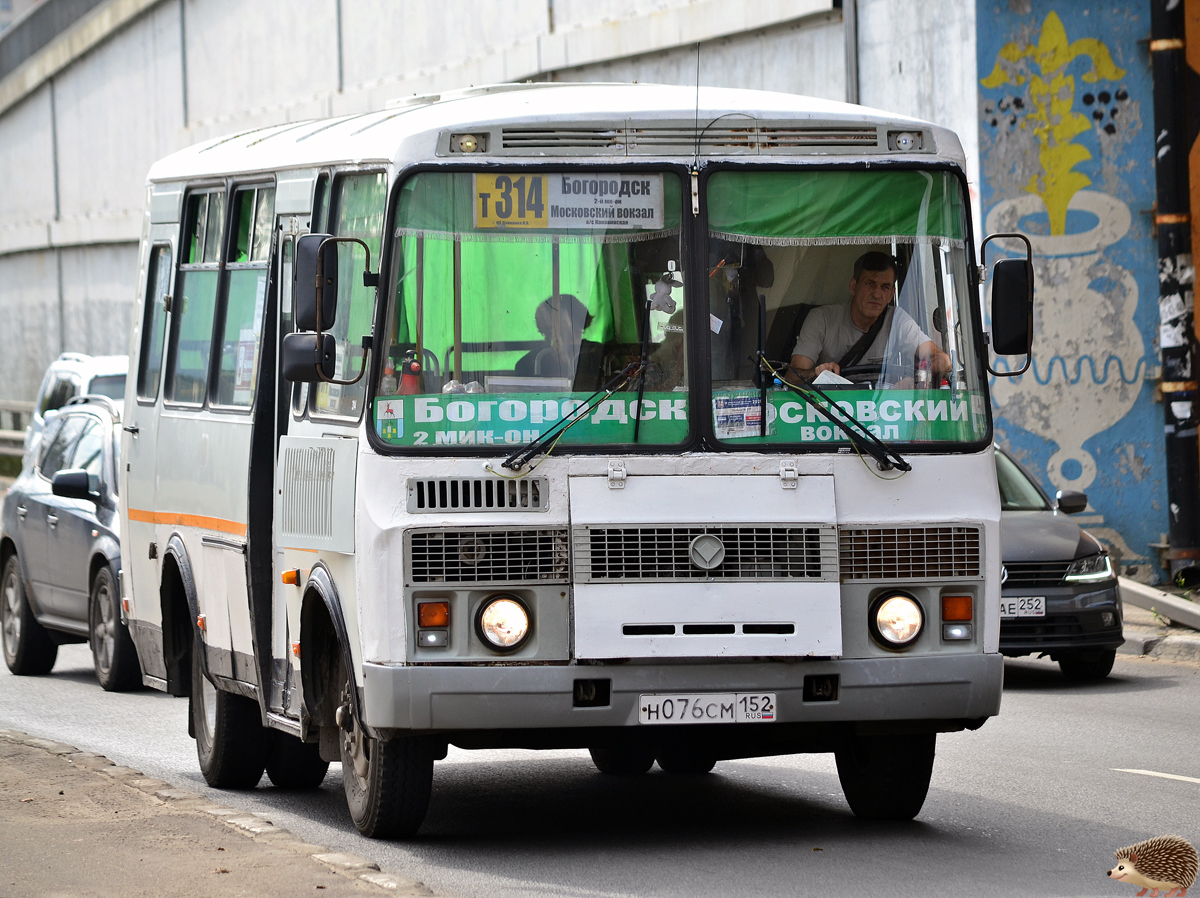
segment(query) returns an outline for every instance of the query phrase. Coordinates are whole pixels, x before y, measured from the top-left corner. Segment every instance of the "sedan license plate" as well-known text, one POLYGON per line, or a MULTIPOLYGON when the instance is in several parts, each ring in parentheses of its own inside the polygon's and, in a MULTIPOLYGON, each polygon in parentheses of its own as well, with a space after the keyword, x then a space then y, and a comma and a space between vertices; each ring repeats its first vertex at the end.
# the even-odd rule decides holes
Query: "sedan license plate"
POLYGON ((1036 617, 1045 617, 1045 596, 1028 596, 1026 597, 1001 598, 1001 618, 1036 617))
POLYGON ((640 696, 639 709, 639 724, 741 723, 772 722, 776 719, 776 695, 772 693, 734 693, 710 694, 644 694, 640 696))

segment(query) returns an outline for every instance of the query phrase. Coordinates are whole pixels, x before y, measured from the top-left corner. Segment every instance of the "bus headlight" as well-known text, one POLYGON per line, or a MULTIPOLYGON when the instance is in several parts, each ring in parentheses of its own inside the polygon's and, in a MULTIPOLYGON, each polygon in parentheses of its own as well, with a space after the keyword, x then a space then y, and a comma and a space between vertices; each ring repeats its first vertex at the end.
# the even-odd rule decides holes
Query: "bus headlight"
POLYGON ((518 599, 512 596, 501 594, 488 599, 481 605, 476 618, 476 629, 479 636, 491 649, 500 652, 511 652, 519 648, 526 640, 531 629, 531 620, 525 605, 518 599))
POLYGON ((896 593, 885 595, 873 604, 869 622, 872 635, 883 647, 899 649, 906 648, 916 641, 923 629, 924 619, 922 608, 916 600, 907 595, 896 593))

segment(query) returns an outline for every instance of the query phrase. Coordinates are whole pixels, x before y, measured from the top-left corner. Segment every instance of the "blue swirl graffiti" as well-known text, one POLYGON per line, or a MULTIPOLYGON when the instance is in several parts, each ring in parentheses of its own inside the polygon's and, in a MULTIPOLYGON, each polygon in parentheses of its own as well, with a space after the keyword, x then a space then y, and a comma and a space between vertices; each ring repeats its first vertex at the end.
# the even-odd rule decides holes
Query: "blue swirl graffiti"
MULTIPOLYGON (((1091 369, 1092 382, 1098 386, 1108 383, 1110 366, 1115 363, 1121 381, 1126 384, 1134 384, 1141 380, 1147 364, 1143 357, 1138 360, 1132 376, 1126 374, 1123 362, 1119 357, 1111 355, 1106 358, 1103 365, 1103 376, 1097 376, 1096 360, 1090 355, 1079 356, 1076 362, 1076 370, 1074 378, 1070 376, 1067 359, 1057 354, 1051 357, 1045 368, 1045 377, 1041 375, 1038 361, 1035 357, 1029 370, 1039 385, 1046 386, 1053 380, 1055 364, 1058 363, 1063 377, 1070 386, 1079 383, 1083 376, 1082 366, 1086 361, 1091 369)), ((1007 371, 1012 369, 1005 359, 997 359, 992 366, 999 371, 1007 371)), ((1015 380, 1020 381, 1026 375, 1019 375, 1015 380)))

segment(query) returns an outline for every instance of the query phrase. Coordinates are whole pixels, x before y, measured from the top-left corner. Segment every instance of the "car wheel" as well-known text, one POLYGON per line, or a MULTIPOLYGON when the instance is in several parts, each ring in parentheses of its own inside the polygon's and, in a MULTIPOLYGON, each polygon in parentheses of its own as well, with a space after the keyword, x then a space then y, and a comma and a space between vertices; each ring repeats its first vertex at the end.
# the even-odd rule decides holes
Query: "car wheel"
POLYGON ((350 696, 350 682, 346 679, 337 713, 344 789, 351 817, 359 832, 371 839, 407 838, 415 835, 426 815, 430 798, 433 774, 433 750, 428 740, 417 737, 374 738, 364 730, 354 711, 350 696))
POLYGON ((653 749, 633 745, 618 745, 614 746, 602 746, 590 748, 589 753, 593 763, 600 773, 607 775, 639 775, 647 773, 655 761, 653 749))
POLYGON ((36 621, 24 591, 18 557, 14 553, 8 559, 0 576, 0 628, 2 632, 3 650, 7 667, 14 675, 36 675, 50 673, 56 660, 58 648, 46 630, 36 621))
POLYGON ((1116 649, 1096 649, 1094 650, 1082 650, 1073 653, 1060 655, 1057 660, 1063 675, 1068 679, 1078 681, 1100 680, 1108 676, 1115 663, 1116 649))
POLYGON ((314 789, 322 785, 330 763, 320 758, 318 745, 304 742, 292 735, 276 730, 271 730, 269 736, 270 743, 266 763, 266 772, 270 780, 276 787, 284 789, 314 789))
POLYGON ((660 750, 656 756, 657 763, 664 772, 674 775, 700 775, 709 773, 715 765, 717 759, 708 752, 691 748, 684 748, 675 747, 660 750))
POLYGON ((106 565, 99 569, 93 582, 89 604, 89 638, 97 679, 104 691, 127 691, 141 686, 141 673, 136 651, 126 625, 121 621, 116 583, 110 568, 106 565))
POLYGON ((200 768, 208 785, 223 789, 253 789, 258 783, 267 764, 268 732, 262 725, 258 705, 250 699, 217 689, 204 673, 201 660, 204 647, 198 638, 192 652, 192 685, 190 709, 200 768))
POLYGON ((927 794, 933 768, 936 734, 909 734, 880 737, 849 737, 835 752, 838 773, 845 797, 856 817, 871 820, 910 820, 920 812, 927 794))

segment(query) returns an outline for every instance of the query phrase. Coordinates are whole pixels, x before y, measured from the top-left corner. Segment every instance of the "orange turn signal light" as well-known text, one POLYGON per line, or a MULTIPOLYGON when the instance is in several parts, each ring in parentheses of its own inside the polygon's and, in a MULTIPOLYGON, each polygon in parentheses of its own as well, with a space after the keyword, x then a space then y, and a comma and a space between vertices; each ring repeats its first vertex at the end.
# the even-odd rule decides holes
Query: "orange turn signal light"
POLYGON ((205 633, 207 629, 206 620, 206 616, 207 615, 203 614, 198 615, 196 623, 199 630, 205 633))
POLYGON ((420 627, 445 627, 449 625, 449 602, 444 602, 418 603, 418 623, 420 627))
POLYGON ((955 596, 942 596, 942 620, 946 622, 967 622, 973 619, 973 600, 971 596, 953 595, 955 596))
POLYGON ((281 580, 284 584, 298 586, 300 583, 300 571, 297 569, 293 569, 282 572, 281 580))

